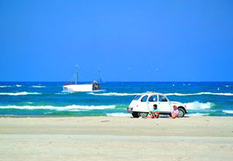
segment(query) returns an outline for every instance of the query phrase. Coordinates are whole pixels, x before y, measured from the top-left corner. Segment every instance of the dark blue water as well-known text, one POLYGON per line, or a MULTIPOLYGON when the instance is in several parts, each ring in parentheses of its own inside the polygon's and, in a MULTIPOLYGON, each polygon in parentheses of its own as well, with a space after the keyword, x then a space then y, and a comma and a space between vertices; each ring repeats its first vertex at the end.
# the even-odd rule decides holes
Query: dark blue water
POLYGON ((92 93, 93 92, 73 93, 69 93, 63 92, 63 83, 59 82, 0 82, 0 115, 54 115, 77 116, 104 116, 108 115, 113 116, 129 115, 125 112, 127 107, 135 95, 138 94, 149 91, 153 91, 166 94, 169 100, 182 102, 186 105, 189 111, 189 115, 202 116, 233 116, 233 82, 153 82, 113 82, 101 84, 101 88, 105 91, 92 93))

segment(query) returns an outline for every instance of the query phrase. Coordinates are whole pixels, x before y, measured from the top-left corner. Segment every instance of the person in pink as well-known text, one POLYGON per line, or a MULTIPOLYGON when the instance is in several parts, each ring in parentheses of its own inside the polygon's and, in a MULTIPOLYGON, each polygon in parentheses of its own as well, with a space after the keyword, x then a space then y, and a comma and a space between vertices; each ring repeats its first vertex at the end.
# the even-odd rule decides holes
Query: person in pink
POLYGON ((171 114, 173 119, 177 117, 178 117, 178 111, 179 113, 178 108, 175 104, 173 107, 172 113, 171 114))

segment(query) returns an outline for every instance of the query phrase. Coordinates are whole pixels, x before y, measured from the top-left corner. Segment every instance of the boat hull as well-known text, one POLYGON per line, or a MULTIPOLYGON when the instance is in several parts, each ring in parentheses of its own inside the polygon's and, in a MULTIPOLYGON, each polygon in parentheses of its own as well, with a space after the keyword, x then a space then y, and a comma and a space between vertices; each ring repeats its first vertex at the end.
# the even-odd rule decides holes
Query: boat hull
POLYGON ((63 90, 69 92, 89 92, 97 90, 100 90, 100 88, 97 89, 95 85, 96 84, 89 83, 91 84, 68 84, 63 86, 63 90))

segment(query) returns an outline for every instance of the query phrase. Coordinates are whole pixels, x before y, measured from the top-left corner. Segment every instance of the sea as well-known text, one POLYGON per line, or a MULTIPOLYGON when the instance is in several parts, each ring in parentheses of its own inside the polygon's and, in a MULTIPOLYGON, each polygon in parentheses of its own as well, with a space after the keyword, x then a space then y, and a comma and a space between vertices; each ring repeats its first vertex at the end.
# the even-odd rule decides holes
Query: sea
POLYGON ((165 94, 170 101, 178 101, 184 103, 188 110, 187 116, 233 116, 233 82, 106 82, 101 85, 101 91, 97 92, 89 92, 71 93, 63 91, 63 82, 0 82, 0 116, 78 116, 114 116, 118 117, 123 116, 132 116, 125 110, 136 95, 144 93, 148 91, 153 91, 165 94))

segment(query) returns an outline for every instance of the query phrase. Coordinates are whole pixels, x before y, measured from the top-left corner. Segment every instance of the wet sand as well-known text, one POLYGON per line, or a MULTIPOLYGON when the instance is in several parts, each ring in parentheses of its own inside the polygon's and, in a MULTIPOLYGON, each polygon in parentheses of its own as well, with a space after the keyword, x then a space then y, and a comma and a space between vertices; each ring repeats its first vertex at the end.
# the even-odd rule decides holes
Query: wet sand
POLYGON ((163 118, 155 119, 137 119, 129 117, 17 117, 0 117, 0 158, 5 161, 12 160, 30 160, 34 161, 45 160, 86 160, 100 160, 104 161, 111 160, 202 160, 233 160, 233 117, 190 117, 174 119, 163 118))

